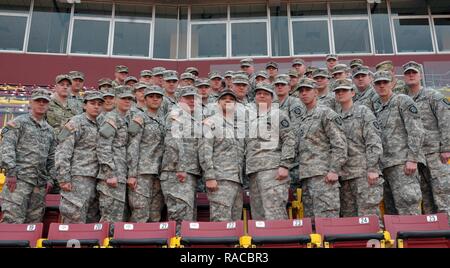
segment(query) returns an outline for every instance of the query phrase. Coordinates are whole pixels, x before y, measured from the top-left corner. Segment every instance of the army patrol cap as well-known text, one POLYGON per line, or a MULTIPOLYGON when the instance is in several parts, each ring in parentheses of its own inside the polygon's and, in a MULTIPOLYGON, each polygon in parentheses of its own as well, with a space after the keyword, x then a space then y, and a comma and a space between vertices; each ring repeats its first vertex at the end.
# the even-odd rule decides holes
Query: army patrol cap
POLYGON ((133 90, 136 91, 136 90, 144 88, 144 89, 148 87, 148 85, 144 83, 139 83, 139 82, 133 85, 133 90))
POLYGON ((274 93, 272 85, 266 82, 260 82, 262 83, 257 83, 255 87, 255 92, 257 92, 259 90, 263 90, 268 92, 272 94, 273 97, 274 93))
POLYGON ((393 78, 391 72, 387 71, 377 71, 374 75, 374 80, 373 82, 375 83, 379 81, 386 81, 391 82, 393 78))
POLYGON ((351 80, 347 79, 337 79, 333 84, 333 91, 335 91, 339 89, 344 89, 353 90, 353 84, 351 80))
POLYGON ((414 70, 415 72, 420 73, 422 68, 420 64, 414 61, 410 61, 408 62, 402 66, 403 68, 403 72, 405 73, 410 70, 414 70))
POLYGON ((43 88, 37 88, 33 90, 31 94, 31 100, 45 99, 45 100, 49 101, 51 100, 50 95, 51 93, 47 90, 43 88))
POLYGON ((288 72, 288 76, 298 78, 299 76, 298 72, 294 69, 290 69, 288 72))
POLYGON ((202 86, 206 86, 210 87, 209 79, 197 79, 195 82, 195 86, 198 87, 202 86))
POLYGON ((142 77, 147 76, 152 76, 152 71, 150 70, 142 70, 140 73, 141 78, 142 77))
POLYGON ((268 69, 270 67, 274 67, 272 68, 278 69, 278 64, 275 62, 271 61, 267 63, 266 62, 265 69, 268 69))
POLYGON ((106 85, 108 85, 112 86, 112 80, 108 78, 102 78, 98 80, 98 86, 100 87, 106 85))
POLYGON ((253 59, 249 58, 245 58, 240 61, 240 66, 243 67, 250 67, 254 65, 254 63, 253 59))
POLYGON ((318 69, 318 68, 310 66, 306 68, 305 75, 312 73, 316 70, 318 69))
POLYGON ((316 81, 310 78, 302 78, 302 80, 301 78, 295 88, 295 90, 297 90, 301 88, 301 87, 314 88, 316 87, 316 81))
POLYGON ((313 78, 320 77, 322 77, 329 78, 328 71, 325 69, 319 69, 321 68, 314 70, 312 73, 313 78))
POLYGON ((289 84, 289 80, 290 80, 289 76, 285 75, 277 75, 274 80, 273 85, 279 84, 283 84, 285 85, 289 84))
POLYGON ((367 75, 371 74, 371 72, 368 66, 366 66, 360 65, 362 66, 357 66, 352 72, 352 74, 353 78, 357 76, 359 74, 363 74, 367 75))
POLYGON ((350 68, 353 68, 358 66, 362 66, 364 63, 362 59, 354 59, 352 60, 351 60, 350 64, 350 68))
POLYGON ((335 54, 330 54, 326 56, 326 61, 330 60, 331 59, 338 60, 338 56, 335 54))
POLYGON ((164 80, 167 81, 174 80, 178 81, 179 79, 178 80, 178 75, 176 71, 165 71, 164 74, 164 80))
POLYGON ((226 71, 224 77, 227 78, 232 78, 234 72, 229 70, 230 71, 226 71))
POLYGON ((379 71, 392 71, 394 68, 393 62, 389 60, 381 62, 376 65, 376 69, 377 73, 379 71))
POLYGON ((128 67, 123 65, 117 65, 115 68, 115 72, 121 73, 125 72, 123 73, 128 73, 129 71, 128 72, 128 67))
POLYGON ((164 75, 164 72, 167 70, 163 67, 155 67, 150 71, 152 72, 152 76, 164 75))
POLYGON ((219 72, 213 71, 214 72, 210 72, 208 75, 209 79, 211 80, 216 78, 220 78, 222 80, 223 78, 219 72))
POLYGON ((122 85, 124 86, 119 86, 114 88, 115 94, 116 97, 121 98, 134 98, 133 91, 132 93, 132 88, 128 86, 122 85))
POLYGON ((343 64, 338 64, 334 66, 331 71, 332 73, 332 75, 340 73, 343 73, 347 71, 348 69, 347 65, 343 64))
POLYGON ((197 89, 193 86, 184 86, 179 89, 179 95, 180 97, 191 96, 197 96, 197 89))
POLYGON ((217 100, 218 102, 223 96, 230 95, 233 97, 234 97, 235 100, 237 100, 237 97, 235 93, 233 93, 235 92, 229 89, 225 89, 227 90, 224 90, 220 92, 218 97, 217 100))
POLYGON ((114 88, 108 88, 110 89, 105 89, 101 91, 102 95, 103 98, 107 96, 115 97, 115 92, 114 88))
POLYGON ((303 59, 299 58, 295 58, 294 60, 293 58, 292 65, 292 66, 297 65, 305 65, 305 63, 303 59))
POLYGON ((80 79, 84 81, 85 80, 85 76, 84 73, 83 73, 79 71, 70 71, 68 75, 72 78, 70 79, 80 79))
POLYGON ((195 67, 187 67, 184 72, 185 73, 190 73, 196 76, 198 76, 199 72, 199 70, 195 67))
POLYGON ((145 88, 144 97, 151 94, 158 94, 162 96, 164 96, 164 89, 157 85, 151 85, 153 86, 148 86, 145 88))
POLYGON ((195 81, 195 77, 192 73, 188 72, 184 73, 182 73, 180 77, 181 80, 188 79, 193 80, 191 81, 195 81))
POLYGON ((83 96, 83 102, 85 103, 90 100, 95 100, 95 99, 103 101, 103 95, 100 91, 96 91, 92 90, 90 91, 86 91, 83 96))
POLYGON ((268 79, 269 76, 268 75, 266 71, 259 71, 255 74, 255 78, 260 77, 264 77, 262 78, 268 79))
POLYGON ((125 84, 130 81, 133 81, 137 83, 138 81, 138 79, 136 77, 132 76, 128 76, 124 81, 125 84))
POLYGON ((239 74, 237 74, 233 76, 233 78, 232 83, 235 84, 244 84, 249 85, 249 80, 247 75, 239 74))
POLYGON ((59 84, 61 81, 66 80, 71 84, 72 84, 71 79, 71 77, 69 75, 65 74, 61 74, 57 76, 56 76, 55 80, 56 84, 59 84))

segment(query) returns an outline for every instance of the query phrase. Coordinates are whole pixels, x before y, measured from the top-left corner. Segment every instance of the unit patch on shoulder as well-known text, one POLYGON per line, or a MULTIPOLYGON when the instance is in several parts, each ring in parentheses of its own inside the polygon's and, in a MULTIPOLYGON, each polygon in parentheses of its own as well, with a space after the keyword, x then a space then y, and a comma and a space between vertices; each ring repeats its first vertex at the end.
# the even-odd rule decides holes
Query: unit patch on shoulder
POLYGON ((281 125, 285 128, 289 127, 289 125, 290 125, 288 120, 284 119, 281 121, 281 125))
POLYGON ((418 111, 415 105, 413 104, 411 104, 408 108, 408 109, 411 113, 416 114, 418 113, 418 111))

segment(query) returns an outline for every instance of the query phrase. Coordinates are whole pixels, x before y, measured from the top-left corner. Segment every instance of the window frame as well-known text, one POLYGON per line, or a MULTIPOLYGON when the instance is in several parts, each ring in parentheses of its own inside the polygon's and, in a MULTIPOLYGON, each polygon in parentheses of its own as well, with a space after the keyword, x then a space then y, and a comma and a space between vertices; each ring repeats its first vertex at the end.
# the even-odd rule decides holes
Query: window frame
POLYGON ((34 4, 34 0, 31 0, 30 5, 28 11, 18 12, 8 12, 0 11, 0 16, 17 17, 27 18, 26 19, 25 30, 24 32, 22 48, 21 50, 17 50, 1 49, 0 47, 0 53, 26 53, 30 31, 31 25, 31 18, 34 4))

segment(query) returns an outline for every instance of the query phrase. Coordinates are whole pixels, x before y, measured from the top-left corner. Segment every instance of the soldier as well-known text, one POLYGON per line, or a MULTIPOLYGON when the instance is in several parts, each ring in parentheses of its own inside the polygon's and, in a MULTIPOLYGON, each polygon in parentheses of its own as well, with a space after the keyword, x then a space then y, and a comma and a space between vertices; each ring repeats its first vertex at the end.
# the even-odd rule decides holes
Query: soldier
POLYGON ((332 68, 331 73, 334 80, 343 79, 347 79, 349 76, 349 72, 348 74, 349 69, 348 69, 347 65, 343 64, 337 64, 332 68))
POLYGON ((115 92, 113 88, 108 88, 100 91, 102 95, 104 101, 100 115, 97 117, 97 121, 99 126, 102 124, 105 119, 105 115, 109 112, 110 112, 114 109, 116 105, 115 96, 115 92))
POLYGON ((194 79, 198 78, 199 74, 199 70, 197 68, 193 67, 187 67, 184 72, 185 73, 191 73, 194 77, 194 79))
POLYGON ((375 107, 374 102, 378 97, 373 87, 372 82, 373 78, 372 74, 367 66, 359 66, 354 68, 352 73, 353 75, 353 81, 355 89, 355 94, 353 98, 354 105, 365 105, 373 112, 375 111, 375 107))
POLYGON ((375 117, 368 107, 354 104, 352 98, 355 94, 351 80, 345 79, 340 79, 335 82, 333 89, 341 108, 340 115, 342 118, 344 131, 347 138, 348 150, 348 158, 346 163, 342 167, 342 171, 340 174, 340 183, 341 217, 351 217, 373 215, 380 217, 379 204, 381 203, 383 192, 383 179, 380 178, 381 172, 379 165, 379 161, 382 154, 382 147, 378 124, 375 117))
POLYGON ((51 126, 46 122, 44 117, 49 105, 50 97, 49 92, 43 89, 36 89, 32 92, 30 104, 30 113, 18 116, 13 120, 7 123, 2 130, 2 149, 3 153, 1 166, 6 169, 6 186, 0 194, 3 215, 2 222, 7 223, 35 223, 42 222, 45 209, 45 196, 52 186, 52 180, 55 176, 54 163, 54 154, 56 146, 56 142, 54 132, 51 126))
POLYGON ((130 87, 133 88, 133 87, 138 81, 136 77, 132 76, 128 76, 124 81, 124 83, 125 85, 130 87))
POLYGON ((112 88, 112 80, 108 78, 102 78, 98 80, 98 90, 103 91, 103 90, 107 90, 112 88))
MULTIPOLYGON (((300 78, 297 72, 298 71, 294 69, 290 69, 288 73, 290 79, 289 80, 289 86, 290 88, 289 95, 291 95, 295 93, 295 89, 297 85, 300 78)), ((296 98, 297 98, 298 101, 298 96, 293 96, 296 98)))
POLYGON ((211 99, 210 92, 211 88, 210 85, 211 83, 209 79, 197 79, 195 85, 197 89, 198 94, 200 97, 200 102, 202 114, 202 118, 205 118, 210 116, 215 113, 215 108, 217 103, 213 103, 209 100, 211 99))
POLYGON ((315 80, 316 84, 316 88, 318 91, 318 99, 317 101, 319 105, 323 105, 328 107, 335 111, 336 111, 337 105, 335 98, 334 93, 329 90, 329 82, 330 84, 329 77, 326 69, 318 69, 313 72, 313 79, 315 80))
POLYGON ((201 139, 199 147, 199 160, 205 176, 208 199, 210 203, 210 221, 235 221, 241 219, 243 204, 242 182, 244 159, 244 145, 245 129, 238 129, 236 106, 236 96, 232 90, 225 90, 220 93, 217 104, 221 107, 219 112, 203 121, 204 131, 204 137, 201 139))
POLYGON ((140 112, 145 112, 146 108, 145 100, 144 95, 144 91, 148 86, 147 84, 143 83, 136 83, 133 87, 134 91, 134 95, 135 99, 136 102, 132 104, 132 106, 130 110, 132 114, 132 115, 136 114, 140 112))
POLYGON ((249 79, 253 77, 255 72, 254 63, 253 59, 249 58, 245 58, 240 61, 240 67, 241 71, 245 72, 248 75, 249 79))
POLYGON ((128 145, 128 125, 130 121, 130 110, 132 101, 134 97, 131 88, 127 86, 120 86, 115 88, 116 102, 116 108, 112 111, 105 114, 104 120, 100 126, 96 150, 100 167, 98 177, 97 190, 99 195, 99 199, 101 216, 100 222, 118 222, 124 220, 126 196, 127 166, 127 154, 126 150, 128 145))
POLYGON ((145 89, 145 97, 146 111, 135 115, 130 124, 129 133, 131 136, 127 151, 128 167, 128 194, 131 211, 130 221, 135 222, 158 222, 161 218, 161 213, 164 203, 159 176, 164 149, 164 138, 165 132, 164 123, 164 119, 158 115, 158 110, 162 103, 164 94, 162 88, 158 86, 152 86, 145 89))
POLYGON ((261 83, 256 85, 256 94, 255 99, 256 103, 249 108, 249 117, 248 136, 245 141, 246 145, 246 173, 249 177, 250 184, 251 206, 252 219, 259 220, 266 220, 287 219, 286 205, 288 200, 288 194, 290 182, 289 177, 289 168, 292 166, 295 155, 295 137, 290 125, 290 121, 288 116, 277 108, 272 106, 272 100, 274 96, 274 92, 271 85, 267 83, 261 83))
MULTIPOLYGON (((269 79, 269 77, 266 71, 258 71, 255 75, 255 82, 256 84, 264 82, 269 83, 268 77, 269 79)), ((253 94, 253 99, 254 97, 254 92, 253 94)))
POLYGON ((180 81, 181 80, 180 86, 184 87, 185 86, 194 86, 195 82, 195 78, 196 79, 194 75, 190 73, 182 73, 180 77, 180 81))
POLYGON ((271 61, 266 64, 265 69, 267 71, 269 78, 270 83, 273 83, 275 79, 275 78, 278 74, 278 64, 275 62, 271 61))
POLYGON ((303 104, 304 103, 300 103, 299 99, 291 96, 289 96, 289 90, 290 88, 288 84, 288 80, 284 79, 285 78, 278 76, 280 77, 277 77, 273 84, 275 88, 275 92, 276 92, 278 99, 277 101, 279 105, 279 109, 288 115, 289 119, 292 121, 294 113, 298 113, 298 110, 304 110, 305 108, 303 104))
POLYGON ((339 64, 338 57, 338 56, 334 54, 330 54, 326 56, 326 62, 328 73, 331 76, 332 71, 333 67, 339 64))
POLYGON ((153 85, 157 85, 161 87, 163 87, 164 81, 164 74, 166 70, 164 67, 154 67, 151 72, 152 72, 152 83, 153 85))
POLYGON ((163 156, 160 180, 162 189, 167 207, 167 216, 169 220, 175 220, 177 223, 177 231, 179 232, 182 220, 194 221, 195 199, 197 181, 200 177, 201 171, 198 159, 198 142, 202 135, 201 117, 198 107, 195 109, 196 103, 195 98, 198 98, 195 87, 190 86, 180 87, 180 99, 177 108, 172 110, 166 118, 166 135, 164 141, 165 150, 163 156))
POLYGON ((123 65, 117 65, 115 68, 115 72, 114 76, 115 78, 113 82, 112 80, 112 86, 115 87, 122 85, 124 85, 124 81, 128 76, 128 67, 123 65))
POLYGON ((338 175, 347 159, 347 144, 341 117, 328 107, 317 104, 319 92, 312 80, 308 79, 303 81, 299 86, 299 95, 307 110, 301 117, 297 119, 298 130, 298 135, 297 146, 300 172, 299 176, 302 186, 305 217, 339 217, 340 204, 339 199, 339 188, 338 175))
POLYGON ((425 161, 421 150, 424 137, 424 132, 418 109, 411 98, 402 94, 394 94, 392 90, 394 86, 393 79, 391 72, 385 71, 378 71, 374 77, 374 83, 375 89, 380 98, 382 104, 375 112, 381 131, 381 138, 383 146, 383 155, 381 158, 381 166, 385 181, 384 201, 386 209, 390 213, 397 213, 401 215, 416 215, 420 214, 420 202, 422 198, 417 170, 417 163, 425 161))
POLYGON ((384 61, 377 64, 376 67, 376 72, 381 71, 386 71, 390 72, 393 78, 392 84, 393 83, 394 85, 393 91, 395 94, 398 93, 407 94, 407 89, 403 80, 397 79, 393 62, 389 60, 388 61, 384 61))
POLYGON ((77 71, 70 71, 68 75, 70 76, 71 80, 71 93, 69 97, 69 101, 70 100, 74 103, 74 107, 76 107, 77 114, 79 114, 83 113, 83 98, 81 95, 81 91, 83 91, 84 83, 85 78, 84 73, 77 71))
POLYGON ((319 68, 313 67, 310 66, 309 68, 308 66, 305 72, 305 77, 308 78, 313 79, 313 72, 319 68))
POLYGON ((244 75, 239 74, 233 76, 233 83, 232 90, 233 90, 237 97, 237 102, 245 106, 249 103, 249 101, 247 97, 247 94, 249 86, 249 82, 248 78, 244 75))
POLYGON ((421 86, 422 70, 420 64, 412 61, 403 65, 404 79, 408 89, 408 95, 415 101, 424 126, 425 136, 423 147, 426 162, 425 165, 419 164, 419 172, 421 176, 421 185, 423 200, 423 205, 424 213, 428 214, 440 212, 447 213, 450 219, 449 209, 450 203, 450 166, 447 164, 450 157, 450 103, 443 95, 436 91, 431 89, 427 89, 421 86))
POLYGON ((220 93, 224 88, 222 87, 222 83, 223 79, 219 72, 210 72, 208 78, 209 78, 211 91, 209 95, 208 102, 211 103, 216 103, 217 101, 217 99, 220 93))
POLYGON ((147 84, 147 85, 151 85, 152 83, 152 71, 150 70, 142 70, 140 73, 140 77, 139 82, 147 84))
POLYGON ((352 60, 351 61, 349 65, 352 71, 352 73, 355 69, 356 68, 364 65, 364 61, 361 59, 357 58, 352 60))
POLYGON ((174 105, 176 105, 177 100, 176 96, 176 92, 178 85, 178 80, 177 73, 174 71, 166 71, 164 74, 164 86, 165 94, 163 100, 163 102, 160 108, 160 115, 164 118, 170 111, 174 105))
POLYGON ((231 89, 232 85, 232 77, 234 72, 232 71, 226 71, 224 76, 225 86, 226 89, 231 89))
POLYGON ((98 201, 96 197, 97 176, 99 168, 96 149, 98 129, 97 117, 101 113, 103 102, 103 98, 101 93, 97 91, 87 91, 84 95, 84 113, 73 117, 63 128, 58 137, 59 143, 57 147, 55 157, 56 165, 56 169, 61 190, 61 197, 60 210, 63 223, 84 223, 88 222, 88 216, 90 211, 92 219, 98 214, 98 201))
POLYGON ((304 75, 306 70, 306 66, 304 60, 300 58, 294 58, 292 62, 292 67, 296 70, 297 74, 297 78, 302 78, 304 75))

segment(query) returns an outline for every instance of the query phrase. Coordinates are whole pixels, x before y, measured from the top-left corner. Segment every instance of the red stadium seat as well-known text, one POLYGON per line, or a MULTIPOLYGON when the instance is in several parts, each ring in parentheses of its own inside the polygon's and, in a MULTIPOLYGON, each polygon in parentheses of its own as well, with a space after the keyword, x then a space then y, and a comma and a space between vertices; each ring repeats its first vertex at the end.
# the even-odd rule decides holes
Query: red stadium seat
POLYGON ((47 237, 48 235, 49 228, 51 223, 59 223, 61 222, 61 218, 59 208, 61 197, 61 195, 57 194, 47 194, 45 200, 46 204, 46 208, 43 220, 44 225, 43 236, 43 237, 47 237))
POLYGON ((397 247, 402 248, 450 248, 450 228, 448 224, 448 216, 444 213, 437 213, 439 214, 427 215, 405 215, 401 216, 395 215, 384 215, 384 221, 386 230, 396 242, 397 247))
POLYGON ((379 220, 377 216, 373 215, 371 216, 340 218, 315 218, 315 226, 316 232, 322 236, 324 247, 337 248, 362 248, 369 247, 367 244, 372 245, 373 240, 379 241, 380 247, 385 247, 385 238, 383 232, 380 232, 379 220))
POLYGON ((42 223, 38 223, 34 224, 0 224, 0 247, 35 247, 38 240, 42 237, 43 225, 42 223))
POLYGON ((311 219, 309 217, 304 219, 286 220, 276 220, 258 221, 252 220, 248 221, 248 234, 251 238, 251 244, 255 247, 270 247, 285 248, 289 247, 296 248, 303 248, 316 246, 320 246, 320 237, 316 235, 313 235, 311 219))
POLYGON ((170 240, 176 236, 176 221, 172 221, 168 222, 140 223, 134 223, 118 222, 114 223, 114 237, 109 241, 109 245, 113 247, 166 247, 170 246, 170 240))
POLYGON ((82 247, 96 247, 103 246, 105 240, 108 236, 109 230, 109 223, 76 224, 67 224, 51 223, 48 236, 48 239, 43 239, 42 244, 43 247, 66 247, 68 241, 74 239, 79 241, 82 247))
POLYGON ((183 247, 204 247, 209 248, 213 247, 215 248, 238 247, 240 237, 244 235, 244 228, 243 221, 227 222, 197 222, 183 221, 181 225, 181 240, 180 242, 183 247))
POLYGON ((197 217, 197 221, 209 221, 210 219, 210 207, 208 198, 206 193, 202 192, 197 192, 196 197, 196 203, 197 217))

